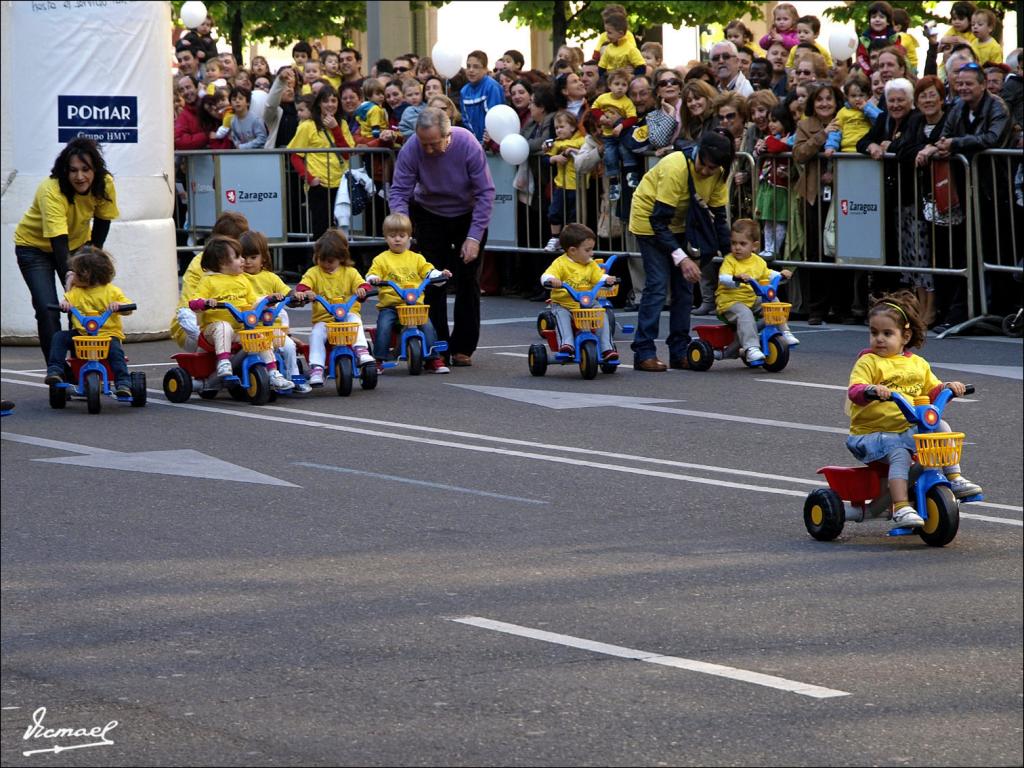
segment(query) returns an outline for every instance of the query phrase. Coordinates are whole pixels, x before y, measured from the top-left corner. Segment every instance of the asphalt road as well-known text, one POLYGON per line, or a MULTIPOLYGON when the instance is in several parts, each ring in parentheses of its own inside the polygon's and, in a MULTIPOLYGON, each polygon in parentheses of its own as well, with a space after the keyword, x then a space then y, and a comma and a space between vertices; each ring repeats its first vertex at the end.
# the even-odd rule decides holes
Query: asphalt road
MULTIPOLYGON (((941 378, 974 382, 978 392, 947 411, 953 426, 967 433, 964 472, 985 487, 986 504, 964 506, 959 536, 945 549, 926 547, 917 536, 888 538, 884 522, 849 524, 836 542, 816 543, 804 530, 801 507, 821 464, 855 464, 844 446, 843 390, 866 328, 793 326, 803 342, 783 373, 768 374, 725 360, 706 372, 634 373, 626 341, 620 372, 584 382, 574 367, 552 367, 543 379, 529 376, 525 354, 540 304, 485 297, 483 337, 473 365, 442 377, 389 371, 376 390, 339 398, 331 388, 259 407, 220 398, 169 405, 159 389, 173 343, 131 344, 130 361, 149 376, 150 403, 142 410, 110 402, 94 417, 76 400, 62 412, 49 409, 38 349, 3 348, 2 394, 18 406, 2 423, 2 761, 4 765, 563 765, 1022 765, 1022 343, 999 338, 930 339, 923 352, 941 378), (102 745, 95 735, 114 720, 102 745)), ((295 312, 292 327, 308 326, 308 314, 295 312)))

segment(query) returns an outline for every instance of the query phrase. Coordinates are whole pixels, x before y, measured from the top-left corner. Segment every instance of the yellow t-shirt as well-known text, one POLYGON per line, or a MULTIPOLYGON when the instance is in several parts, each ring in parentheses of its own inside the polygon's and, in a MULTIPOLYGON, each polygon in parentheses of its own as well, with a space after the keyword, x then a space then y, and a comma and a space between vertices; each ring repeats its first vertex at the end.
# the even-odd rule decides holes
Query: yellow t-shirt
MULTIPOLYGON (((397 254, 387 250, 376 255, 367 273, 376 276, 382 281, 389 280, 403 287, 416 287, 436 268, 420 254, 408 250, 397 254)), ((382 283, 379 287, 378 309, 392 307, 405 303, 398 295, 391 286, 382 283)), ((417 303, 424 304, 424 298, 422 293, 417 303)))
POLYGON ((837 114, 836 119, 842 133, 840 149, 841 152, 856 152, 856 143, 871 130, 871 122, 862 111, 848 107, 843 107, 837 114))
MULTIPOLYGON (((817 40, 813 40, 813 44, 819 53, 823 56, 827 67, 831 68, 833 65, 833 59, 828 49, 817 40)), ((801 50, 794 46, 790 51, 786 64, 786 68, 791 69, 794 67, 797 53, 801 50)))
MULTIPOLYGON (((597 98, 591 108, 595 110, 607 107, 614 107, 623 118, 635 118, 637 114, 634 103, 626 96, 616 97, 610 93, 604 93, 597 98)), ((605 136, 611 136, 614 128, 602 126, 602 134, 605 136)))
POLYGON ((107 174, 104 187, 108 200, 97 198, 90 194, 75 194, 72 203, 62 194, 57 179, 49 178, 40 183, 32 203, 21 219, 15 231, 15 244, 36 248, 48 253, 52 251, 51 238, 67 235, 69 249, 72 253, 87 242, 91 235, 91 224, 93 217, 112 221, 119 216, 113 177, 107 174))
MULTIPOLYGON (((646 173, 634 193, 629 222, 629 231, 636 235, 653 236, 654 232, 649 220, 656 202, 660 202, 675 208, 675 214, 669 226, 670 232, 681 233, 685 231, 687 213, 690 203, 688 184, 688 165, 693 163, 684 152, 673 152, 665 157, 646 173)), ((694 184, 696 193, 711 207, 720 207, 728 204, 728 167, 707 178, 695 173, 694 184)))
MULTIPOLYGON (((356 268, 349 266, 341 266, 332 273, 327 273, 319 265, 315 264, 305 272, 298 284, 306 286, 332 304, 348 301, 365 281, 356 268)), ((326 311, 318 301, 313 304, 312 322, 332 322, 336 319, 326 311)), ((359 314, 361 310, 361 302, 355 302, 350 311, 359 314)))
POLYGON ((199 253, 191 260, 182 277, 182 288, 179 299, 179 307, 186 306, 189 300, 193 299, 199 296, 194 292, 205 273, 201 265, 202 253, 199 253))
POLYGON ((599 67, 609 72, 624 67, 633 70, 638 67, 645 67, 646 63, 635 43, 635 38, 631 39, 632 35, 628 33, 616 43, 610 43, 606 45, 598 62, 599 67))
MULTIPOLYGON (((112 302, 127 304, 132 303, 119 288, 111 283, 87 287, 73 287, 65 293, 65 299, 85 316, 100 316, 112 302)), ((99 330, 97 335, 103 337, 108 336, 117 338, 123 342, 126 338, 122 328, 122 316, 118 313, 113 313, 99 330)), ((80 331, 84 334, 84 330, 76 318, 72 315, 73 328, 80 331)))
MULTIPOLYGON (((215 299, 219 302, 229 302, 238 310, 251 309, 263 297, 256 293, 251 282, 245 274, 231 275, 220 273, 205 274, 196 288, 196 298, 215 299)), ((204 328, 211 323, 217 321, 228 321, 235 329, 244 328, 227 309, 214 308, 201 311, 200 326, 204 328)))
MULTIPOLYGON (((575 158, 569 155, 567 163, 555 166, 554 182, 557 187, 569 190, 577 189, 575 162, 575 158)), ((583 146, 586 137, 581 134, 577 134, 566 140, 555 140, 548 153, 552 157, 559 155, 566 149, 570 148, 579 149, 583 146)))
MULTIPOLYGON (((270 270, 261 270, 259 273, 253 274, 244 273, 252 284, 255 291, 261 297, 277 293, 284 295, 288 294, 290 289, 287 285, 277 274, 270 270)), ((282 325, 282 320, 280 314, 275 321, 274 325, 282 325)))
MULTIPOLYGON (((596 44, 595 49, 599 51, 605 46, 609 44, 608 38, 606 32, 601 32, 596 44)), ((638 47, 633 33, 627 30, 621 41, 633 47, 638 47)))
POLYGON ((917 54, 918 44, 917 40, 911 35, 902 31, 899 35, 899 44, 903 47, 906 52, 906 59, 909 66, 912 71, 911 73, 916 75, 917 71, 918 58, 917 54))
POLYGON ((331 84, 334 89, 340 93, 342 83, 341 75, 334 76, 324 73, 321 76, 321 78, 331 84))
POLYGON ((980 59, 978 49, 977 47, 978 43, 976 36, 969 30, 965 32, 959 32, 953 27, 951 26, 940 36, 940 40, 945 37, 958 37, 962 38, 970 45, 976 56, 980 59))
MULTIPOLYGON (((564 254, 555 259, 544 272, 545 275, 551 275, 578 291, 588 291, 605 278, 606 274, 597 262, 592 260, 585 264, 581 264, 572 260, 568 255, 564 254)), ((552 289, 551 300, 555 303, 569 310, 577 309, 581 307, 564 288, 552 289)))
POLYGON ((979 65, 984 66, 989 63, 1003 63, 1002 47, 995 39, 990 37, 988 41, 984 42, 978 41, 972 45, 978 57, 979 65))
MULTIPOLYGON (((920 396, 928 396, 933 389, 941 385, 941 381, 933 374, 927 361, 917 355, 884 357, 868 352, 859 358, 850 375, 849 387, 857 384, 872 385, 882 384, 895 392, 899 392, 909 399, 920 396)), ((903 432, 910 426, 896 404, 890 401, 871 401, 865 407, 849 402, 851 419, 850 433, 856 435, 880 432, 903 432)))
MULTIPOLYGON (((741 274, 745 274, 756 280, 768 279, 773 276, 773 272, 762 257, 753 252, 748 258, 741 260, 729 253, 725 256, 719 272, 719 276, 726 275, 732 277, 741 274)), ((731 288, 718 283, 716 290, 716 310, 720 315, 733 304, 741 303, 752 309, 758 297, 752 288, 746 284, 731 288)))
POLYGON ((382 106, 368 102, 364 102, 356 112, 356 119, 360 129, 360 135, 364 138, 370 139, 375 138, 374 129, 379 132, 388 129, 388 121, 387 114, 382 106), (373 104, 367 108, 366 104, 373 104))
MULTIPOLYGON (((339 152, 298 153, 303 159, 310 175, 321 180, 323 185, 332 189, 338 187, 348 166, 347 156, 339 152)), ((333 139, 325 129, 318 130, 312 118, 300 122, 292 139, 288 145, 288 149, 325 149, 335 146, 333 139)), ((350 147, 356 145, 346 121, 340 120, 340 124, 343 136, 350 147)))

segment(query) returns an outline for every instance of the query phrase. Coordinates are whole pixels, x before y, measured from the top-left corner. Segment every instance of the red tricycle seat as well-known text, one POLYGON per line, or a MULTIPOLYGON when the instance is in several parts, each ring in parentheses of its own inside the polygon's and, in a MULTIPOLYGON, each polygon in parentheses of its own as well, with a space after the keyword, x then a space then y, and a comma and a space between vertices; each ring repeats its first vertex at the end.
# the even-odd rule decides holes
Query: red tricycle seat
POLYGON ((881 493, 881 484, 888 474, 888 465, 881 462, 875 462, 866 466, 856 467, 850 467, 828 466, 820 468, 816 473, 824 475, 830 487, 834 491, 844 500, 855 502, 864 502, 877 498, 881 493))
POLYGON ((214 373, 217 361, 215 355, 205 352, 183 352, 172 355, 177 364, 194 378, 204 379, 209 377, 214 373))
POLYGON ((717 349, 723 349, 731 344, 735 338, 735 332, 733 328, 725 323, 718 325, 701 325, 695 326, 694 330, 699 338, 709 343, 713 347, 717 349))

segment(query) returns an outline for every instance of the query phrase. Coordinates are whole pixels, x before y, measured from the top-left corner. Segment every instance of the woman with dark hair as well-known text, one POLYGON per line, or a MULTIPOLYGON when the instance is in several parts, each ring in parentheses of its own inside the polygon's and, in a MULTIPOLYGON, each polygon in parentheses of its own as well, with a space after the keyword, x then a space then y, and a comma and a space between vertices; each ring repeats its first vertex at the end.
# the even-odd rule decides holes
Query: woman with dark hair
MULTIPOLYGON (((348 164, 346 157, 340 152, 292 153, 291 163, 305 183, 310 219, 310 233, 314 241, 331 227, 336 196, 348 164)), ((334 147, 355 147, 355 142, 346 122, 338 120, 339 100, 337 91, 328 84, 320 89, 313 99, 311 120, 305 120, 300 123, 292 140, 288 145, 288 149, 328 149, 334 147)))
MULTIPOLYGON (((703 202, 712 216, 718 250, 724 254, 730 252, 730 235, 727 212, 729 172, 735 156, 732 138, 716 129, 706 132, 695 147, 668 155, 646 173, 634 193, 628 228, 636 237, 644 264, 646 280, 641 299, 633 345, 635 371, 663 372, 669 367, 657 357, 656 341, 661 313, 670 285, 671 293, 668 344, 670 367, 678 369, 688 368, 686 350, 690 340, 690 318, 693 299, 693 284, 701 278, 701 268, 688 254, 687 214, 691 206, 703 202), (691 183, 700 200, 691 199, 691 183)), ((713 253, 701 253, 710 264, 713 253)))
POLYGON ((94 139, 79 137, 70 141, 58 155, 47 179, 40 183, 30 208, 23 216, 15 231, 15 251, 19 268, 29 289, 36 318, 39 343, 44 356, 48 361, 53 334, 60 330, 60 312, 46 308, 58 303, 54 278, 63 284, 70 274, 68 266, 70 254, 88 242, 101 249, 108 235, 111 221, 119 216, 113 177, 107 169, 100 149, 94 139))
MULTIPOLYGON (((834 262, 834 256, 826 256, 824 252, 824 227, 830 203, 821 189, 833 182, 831 161, 821 155, 829 132, 840 130, 835 116, 843 102, 842 92, 831 83, 819 83, 811 87, 805 105, 805 115, 798 124, 793 150, 793 157, 800 166, 800 174, 795 187, 797 193, 803 200, 805 243, 805 260, 811 262, 834 262)), ((820 325, 826 320, 830 308, 843 320, 850 320, 852 285, 851 279, 846 273, 828 269, 811 269, 807 282, 808 293, 800 292, 808 297, 809 325, 820 325)))
POLYGON ((573 113, 581 123, 584 115, 588 110, 586 99, 586 86, 577 74, 571 72, 566 74, 559 75, 555 80, 555 97, 559 109, 565 109, 573 113))
POLYGON ((674 70, 661 68, 654 72, 652 81, 656 107, 647 117, 649 147, 660 157, 673 151, 673 143, 680 134, 681 129, 682 89, 682 81, 674 70))
POLYGON ((214 92, 203 97, 200 101, 199 118, 204 130, 208 133, 209 138, 207 148, 212 150, 233 149, 233 145, 229 136, 229 132, 223 123, 224 115, 230 106, 229 91, 226 87, 217 87, 214 92))

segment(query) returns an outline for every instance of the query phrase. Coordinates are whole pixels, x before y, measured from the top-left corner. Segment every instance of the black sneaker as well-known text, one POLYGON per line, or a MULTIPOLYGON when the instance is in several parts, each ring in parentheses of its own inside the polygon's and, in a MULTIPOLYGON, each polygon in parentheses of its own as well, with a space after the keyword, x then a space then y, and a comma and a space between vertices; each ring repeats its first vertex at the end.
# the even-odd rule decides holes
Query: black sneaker
POLYGON ((132 397, 130 385, 121 383, 123 384, 117 384, 115 388, 115 396, 120 398, 121 397, 132 397))
POLYGON ((49 369, 43 382, 48 385, 52 385, 59 384, 64 382, 63 370, 53 369, 49 369))

